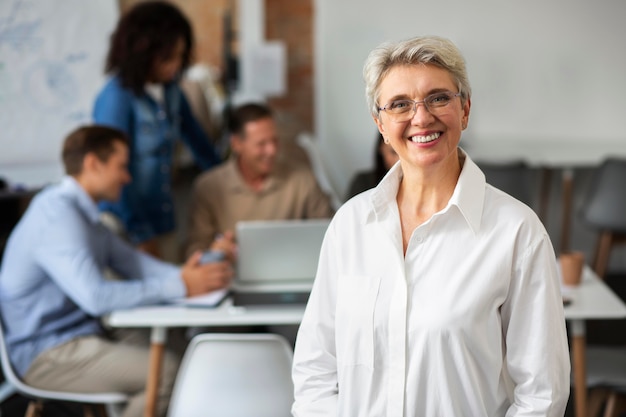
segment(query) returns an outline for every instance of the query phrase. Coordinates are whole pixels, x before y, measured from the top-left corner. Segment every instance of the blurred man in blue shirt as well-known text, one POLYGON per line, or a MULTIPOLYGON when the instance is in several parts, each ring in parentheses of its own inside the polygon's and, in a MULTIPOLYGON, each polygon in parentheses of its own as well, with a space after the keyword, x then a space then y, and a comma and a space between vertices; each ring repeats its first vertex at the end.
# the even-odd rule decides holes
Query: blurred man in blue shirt
MULTIPOLYGON (((100 223, 97 202, 104 200, 117 200, 123 186, 131 180, 128 171, 128 141, 124 133, 116 129, 100 126, 79 127, 66 138, 63 149, 63 160, 67 176, 58 184, 47 187, 35 197, 8 240, 0 274, 0 314, 5 330, 11 362, 27 383, 39 388, 80 392, 114 391, 127 393, 131 398, 123 417, 142 415, 149 353, 148 345, 141 346, 113 337, 102 328, 99 317, 114 310, 162 302, 179 297, 196 295, 228 286, 233 272, 228 261, 200 265, 201 252, 194 253, 181 268, 165 263, 135 249, 100 223), (107 268, 123 278, 119 280, 106 279, 104 273, 107 268)), ((177 367, 177 360, 171 355, 164 360, 158 404, 159 416, 165 414, 177 367)))

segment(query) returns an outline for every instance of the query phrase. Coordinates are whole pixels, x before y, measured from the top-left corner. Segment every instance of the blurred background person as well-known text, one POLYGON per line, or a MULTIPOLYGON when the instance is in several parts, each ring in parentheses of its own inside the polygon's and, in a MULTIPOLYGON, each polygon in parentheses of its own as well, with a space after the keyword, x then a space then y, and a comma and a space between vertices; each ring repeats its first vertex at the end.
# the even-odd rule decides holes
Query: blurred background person
POLYGON ((200 168, 207 169, 220 162, 220 158, 203 129, 194 117, 179 83, 181 74, 189 64, 193 45, 192 29, 186 17, 173 4, 157 1, 138 3, 121 17, 111 37, 105 70, 111 77, 97 96, 93 111, 95 123, 117 127, 130 137, 130 157, 129 166, 132 182, 125 187, 119 202, 105 202, 100 205, 101 210, 111 214, 121 222, 122 230, 131 242, 148 253, 173 261, 179 261, 179 253, 175 230, 175 209, 172 194, 172 175, 175 146, 181 140, 187 145, 200 168))
POLYGON ((382 134, 378 133, 374 156, 374 169, 365 171, 358 172, 351 180, 346 198, 346 200, 364 191, 375 187, 385 175, 388 171, 398 160, 398 156, 391 146, 385 143, 382 134))
POLYGON ((192 192, 188 230, 189 234, 187 253, 208 248, 216 237, 231 235, 238 221, 247 220, 272 220, 330 218, 333 213, 328 196, 320 188, 311 170, 307 165, 293 163, 279 157, 279 141, 276 124, 271 109, 263 104, 251 103, 242 105, 234 110, 230 119, 231 158, 219 166, 200 175, 195 181, 192 192))
MULTIPOLYGON (((141 329, 104 329, 100 319, 114 310, 164 302, 185 296, 193 296, 229 286, 234 271, 228 262, 200 263, 201 253, 194 253, 182 267, 161 261, 138 250, 101 224, 97 203, 105 199, 116 201, 124 185, 131 180, 127 167, 129 155, 128 138, 120 130, 102 126, 85 126, 75 129, 65 140, 62 153, 66 175, 61 182, 47 187, 36 195, 10 236, 0 271, 0 315, 3 320, 10 359, 18 374, 30 385, 41 389, 77 392, 123 392, 130 397, 122 417, 143 416, 146 380, 150 351, 148 334, 141 329), (120 280, 110 280, 105 273, 109 269, 115 271, 120 280)), ((165 353, 158 393, 158 416, 165 415, 179 361, 186 344, 186 340, 170 338, 169 353, 165 353)))

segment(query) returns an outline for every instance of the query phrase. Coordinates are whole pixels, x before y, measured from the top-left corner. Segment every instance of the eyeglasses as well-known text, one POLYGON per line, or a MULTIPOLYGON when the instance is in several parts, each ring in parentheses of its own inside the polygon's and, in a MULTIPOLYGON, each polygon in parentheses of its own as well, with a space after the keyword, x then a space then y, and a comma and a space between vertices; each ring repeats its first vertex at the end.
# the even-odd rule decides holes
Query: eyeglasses
POLYGON ((395 100, 378 109, 380 111, 386 111, 392 121, 397 122, 403 122, 412 119, 416 112, 418 104, 423 104, 426 110, 432 114, 437 115, 442 113, 444 107, 448 105, 453 98, 461 96, 461 93, 454 93, 450 91, 445 91, 443 92, 435 93, 425 97, 423 101, 403 100, 395 100))

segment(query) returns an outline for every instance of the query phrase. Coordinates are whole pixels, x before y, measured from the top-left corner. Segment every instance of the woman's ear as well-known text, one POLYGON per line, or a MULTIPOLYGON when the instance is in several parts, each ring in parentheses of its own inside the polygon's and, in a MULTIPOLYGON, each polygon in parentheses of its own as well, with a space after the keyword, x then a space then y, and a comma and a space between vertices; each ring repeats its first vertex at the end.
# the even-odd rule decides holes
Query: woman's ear
POLYGON ((471 100, 472 99, 468 98, 465 103, 463 107, 462 125, 462 129, 464 130, 467 128, 469 119, 471 104, 471 100))
POLYGON ((373 117, 373 119, 376 124, 379 131, 383 137, 386 144, 388 141, 385 135, 385 129, 383 124, 380 120, 379 118, 373 117))

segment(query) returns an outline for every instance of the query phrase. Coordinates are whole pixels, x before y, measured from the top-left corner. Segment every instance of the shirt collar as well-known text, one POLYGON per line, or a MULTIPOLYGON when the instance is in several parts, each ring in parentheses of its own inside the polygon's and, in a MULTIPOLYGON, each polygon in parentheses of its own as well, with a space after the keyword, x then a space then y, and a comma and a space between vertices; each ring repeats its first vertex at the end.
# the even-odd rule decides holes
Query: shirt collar
POLYGON ((477 233, 481 224, 485 194, 485 188, 486 182, 484 174, 465 152, 459 147, 459 155, 465 158, 458 181, 452 196, 448 205, 453 205, 457 207, 474 233, 477 233))
POLYGON ((74 198, 81 212, 93 223, 98 223, 100 220, 100 214, 96 203, 87 193, 74 177, 70 176, 64 176, 60 184, 61 189, 70 196, 74 198))
MULTIPOLYGON (((448 210, 452 206, 456 206, 474 233, 478 231, 480 227, 482 216, 486 181, 483 173, 462 149, 458 148, 459 155, 464 161, 455 189, 444 211, 448 210)), ((397 162, 388 172, 371 194, 371 201, 373 208, 372 217, 368 217, 368 221, 374 220, 374 216, 379 219, 389 214, 394 206, 400 182, 403 177, 401 163, 397 162)))
MULTIPOLYGON (((234 154, 226 163, 227 172, 229 177, 233 179, 230 185, 232 191, 241 192, 251 192, 251 188, 246 183, 242 176, 237 163, 237 158, 234 154)), ((267 179, 261 192, 267 191, 276 188, 281 181, 281 176, 279 172, 282 168, 278 161, 274 170, 267 179)))

